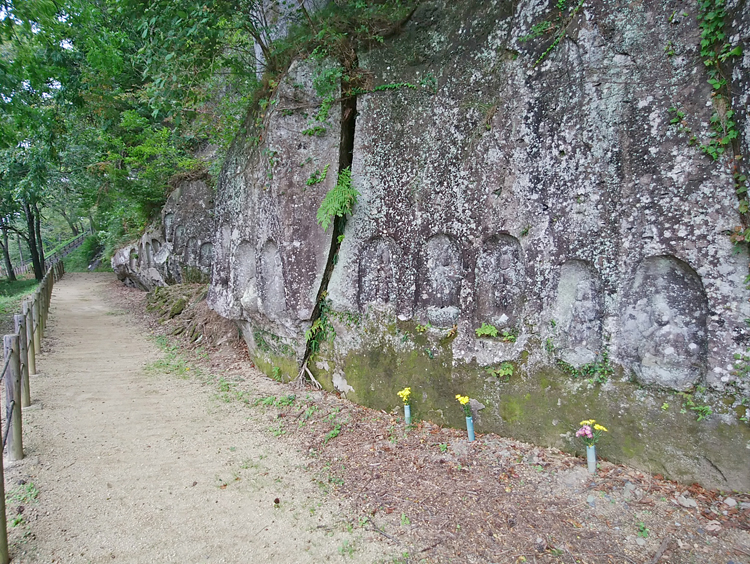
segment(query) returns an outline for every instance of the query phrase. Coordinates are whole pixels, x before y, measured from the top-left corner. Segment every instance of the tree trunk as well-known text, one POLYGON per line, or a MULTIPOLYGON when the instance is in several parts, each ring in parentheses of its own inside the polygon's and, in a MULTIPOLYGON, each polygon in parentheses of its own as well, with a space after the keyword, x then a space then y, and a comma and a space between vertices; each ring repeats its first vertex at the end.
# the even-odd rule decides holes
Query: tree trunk
POLYGON ((8 273, 7 278, 10 283, 16 281, 16 277, 13 268, 9 253, 9 238, 7 229, 3 227, 2 230, 2 237, 3 241, 0 244, 2 247, 4 257, 5 267, 8 273))
POLYGON ((41 281, 44 274, 38 251, 38 247, 35 226, 35 217, 30 205, 25 200, 22 205, 26 220, 28 232, 28 243, 36 279, 41 281))
POLYGON ((21 237, 17 233, 17 239, 19 258, 19 263, 21 267, 23 267, 25 263, 22 252, 21 237))
POLYGON ((34 211, 34 219, 35 217, 34 225, 37 242, 37 246, 39 255, 39 260, 43 274, 46 269, 42 235, 41 234, 41 215, 39 211, 37 203, 33 203, 34 211))
POLYGON ((67 215, 63 209, 59 209, 57 210, 68 224, 72 232, 73 236, 78 236, 80 232, 78 227, 75 222, 73 222, 71 218, 67 215))

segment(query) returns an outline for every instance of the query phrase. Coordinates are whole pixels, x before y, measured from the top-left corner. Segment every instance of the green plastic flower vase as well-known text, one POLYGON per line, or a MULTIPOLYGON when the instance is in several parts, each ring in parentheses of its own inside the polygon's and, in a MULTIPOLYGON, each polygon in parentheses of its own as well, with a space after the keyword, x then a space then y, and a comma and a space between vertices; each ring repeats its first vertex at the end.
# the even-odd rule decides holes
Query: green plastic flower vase
POLYGON ((411 425, 412 421, 411 416, 411 412, 410 405, 406 404, 405 406, 404 404, 404 416, 406 426, 411 425))
POLYGON ((475 439, 474 427, 473 418, 472 416, 468 416, 467 418, 466 416, 466 423, 468 435, 468 441, 472 443, 475 439))

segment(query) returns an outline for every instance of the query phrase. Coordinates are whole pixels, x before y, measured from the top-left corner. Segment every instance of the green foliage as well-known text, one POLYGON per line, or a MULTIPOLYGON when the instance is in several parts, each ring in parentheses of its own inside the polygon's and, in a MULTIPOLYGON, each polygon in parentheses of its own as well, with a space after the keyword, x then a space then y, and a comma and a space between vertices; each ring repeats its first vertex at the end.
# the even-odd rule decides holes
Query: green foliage
POLYGON ((532 26, 529 34, 519 37, 518 40, 520 42, 526 42, 532 39, 535 39, 545 34, 554 29, 554 25, 549 21, 545 21, 536 23, 532 26))
POLYGON ((87 237, 80 246, 65 257, 64 261, 66 271, 71 272, 83 272, 88 271, 88 266, 93 260, 96 255, 104 249, 98 235, 94 234, 87 237))
POLYGON ((317 213, 317 221, 326 231, 334 217, 342 217, 351 213, 353 206, 356 202, 359 193, 352 185, 350 168, 348 167, 340 171, 335 187, 328 192, 324 198, 317 213))
POLYGON ((310 176, 306 181, 306 185, 311 186, 322 182, 325 180, 330 164, 328 164, 324 167, 322 172, 316 169, 310 176))
POLYGON ((0 280, 0 314, 6 315, 9 314, 21 313, 21 302, 28 296, 33 293, 38 285, 38 281, 34 279, 22 280, 18 280, 11 282, 4 280, 0 280))
MULTIPOLYGON (((362 81, 356 70, 356 49, 371 48, 395 31, 413 10, 418 0, 336 1, 308 14, 304 4, 274 0, 201 1, 139 0, 102 0, 98 2, 36 0, 6 3, 0 27, 4 43, 0 59, 0 108, 0 198, 13 205, 0 211, 0 219, 9 220, 21 231, 26 228, 18 220, 22 202, 40 214, 48 206, 73 226, 90 219, 108 258, 116 247, 137 237, 149 221, 156 219, 175 178, 205 168, 215 176, 235 136, 252 148, 260 144, 277 79, 294 57, 310 55, 323 62, 314 82, 322 101, 314 123, 303 133, 319 137, 327 132, 324 123, 340 97, 352 95, 362 81), (192 156, 209 145, 216 147, 215 154, 198 163, 192 156), (262 52, 262 61, 256 60, 256 47, 262 52)), ((347 213, 357 196, 353 188, 341 201, 332 201, 331 214, 347 213)), ((423 87, 437 86, 434 77, 425 77, 423 87)), ((269 154, 269 175, 277 159, 269 154)))
POLYGON ((477 337, 497 337, 499 333, 498 334, 498 329, 494 326, 485 322, 483 322, 481 327, 476 329, 475 332, 477 337))
MULTIPOLYGON (((750 210, 750 203, 747 198, 747 174, 741 170, 742 162, 739 139, 740 135, 735 118, 735 113, 731 108, 731 95, 728 84, 728 72, 722 67, 732 59, 741 56, 743 52, 740 44, 735 45, 729 44, 725 28, 725 20, 727 16, 725 0, 699 0, 697 17, 701 31, 700 54, 706 68, 707 80, 712 88, 711 100, 714 110, 709 122, 710 133, 707 140, 699 145, 702 152, 715 161, 721 159, 728 151, 730 156, 729 164, 733 178, 735 191, 738 197, 740 213, 745 214, 750 210)), ((689 136, 689 145, 699 142, 687 125, 684 112, 670 107, 671 118, 670 123, 678 128, 679 132, 689 136)), ((738 225, 731 234, 731 240, 736 244, 750 242, 750 229, 738 225)))
MULTIPOLYGON (((698 421, 702 421, 710 417, 714 413, 710 405, 701 405, 696 403, 693 394, 682 392, 678 393, 683 399, 681 413, 686 413, 687 409, 697 413, 698 421)), ((702 396, 705 392, 705 388, 698 387, 696 390, 696 396, 702 396)))
POLYGON ((316 353, 320 350, 320 346, 323 342, 333 340, 336 335, 335 331, 329 320, 330 310, 330 303, 326 298, 325 292, 319 304, 319 314, 318 318, 314 320, 310 328, 306 331, 305 336, 308 347, 311 353, 316 353))
POLYGON ((517 341, 518 332, 518 328, 512 328, 507 330, 503 330, 501 334, 501 340, 513 343, 517 341))
POLYGON ((512 363, 508 361, 504 361, 496 368, 489 367, 484 370, 491 376, 496 377, 500 380, 507 383, 514 372, 514 367, 512 363))
POLYGON ((302 134, 308 136, 313 136, 320 137, 324 136, 327 130, 324 126, 320 125, 314 125, 302 131, 302 134))
POLYGON ((587 378, 590 384, 602 384, 607 382, 614 372, 609 360, 609 353, 608 348, 606 345, 599 354, 597 352, 595 362, 584 364, 577 368, 559 358, 557 362, 558 366, 575 378, 587 378))
POLYGON ((563 19, 563 14, 567 9, 567 0, 558 0, 556 4, 559 13, 554 20, 545 20, 537 23, 532 26, 528 34, 518 38, 518 42, 527 42, 549 34, 554 32, 555 36, 554 40, 536 60, 532 66, 537 67, 557 46, 566 35, 568 27, 583 5, 586 0, 580 0, 567 16, 563 19))
POLYGON ((334 426, 334 428, 325 436, 324 441, 324 445, 325 445, 331 440, 339 435, 341 430, 341 426, 342 425, 338 424, 334 426))

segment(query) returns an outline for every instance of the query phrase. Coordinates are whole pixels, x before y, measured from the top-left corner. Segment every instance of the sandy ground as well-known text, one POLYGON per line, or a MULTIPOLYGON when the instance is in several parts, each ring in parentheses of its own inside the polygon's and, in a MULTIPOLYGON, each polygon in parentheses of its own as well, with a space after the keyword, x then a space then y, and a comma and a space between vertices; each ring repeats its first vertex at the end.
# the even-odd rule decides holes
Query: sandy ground
POLYGON ((750 564, 750 493, 712 491, 602 460, 595 475, 588 474, 582 458, 487 433, 468 444, 464 430, 448 429, 424 420, 407 429, 396 397, 391 413, 361 407, 337 395, 280 384, 255 371, 235 328, 206 310, 196 286, 172 287, 173 299, 190 295, 199 301, 171 319, 157 308, 147 312, 145 294, 119 285, 111 274, 68 274, 55 288, 48 334, 31 388, 34 405, 23 413, 26 460, 6 465, 6 493, 13 562, 184 562, 358 562, 400 564, 484 563, 507 564, 750 564), (206 341, 190 344, 190 330, 171 336, 198 322, 206 341))
MULTIPOLYGON (((112 274, 68 274, 54 288, 48 333, 31 387, 33 405, 23 413, 25 460, 14 463, 5 460, 12 562, 76 563, 127 562, 233 563, 254 562, 391 562, 395 550, 365 529, 352 527, 351 509, 316 486, 304 455, 286 447, 267 429, 267 422, 237 402, 226 402, 201 380, 164 374, 154 369, 154 362, 165 355, 124 310, 118 309, 111 293, 112 274)), ((259 377, 246 383, 262 394, 265 387, 277 385, 259 377)))

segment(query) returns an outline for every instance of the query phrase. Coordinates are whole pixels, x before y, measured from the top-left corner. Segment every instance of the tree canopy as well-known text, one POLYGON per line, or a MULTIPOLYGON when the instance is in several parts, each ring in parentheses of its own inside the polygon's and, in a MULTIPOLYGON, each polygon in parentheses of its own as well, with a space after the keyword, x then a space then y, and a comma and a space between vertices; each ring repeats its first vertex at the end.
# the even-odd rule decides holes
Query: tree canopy
POLYGON ((4 0, 0 10, 0 231, 15 234, 28 242, 37 275, 42 276, 44 225, 55 221, 77 232, 85 219, 111 249, 126 239, 135 237, 156 216, 169 193, 170 177, 204 168, 216 173, 251 104, 274 85, 274 78, 296 56, 345 58, 355 44, 376 43, 411 10, 415 1, 321 0, 316 7, 313 2, 272 0, 59 0, 4 0))

